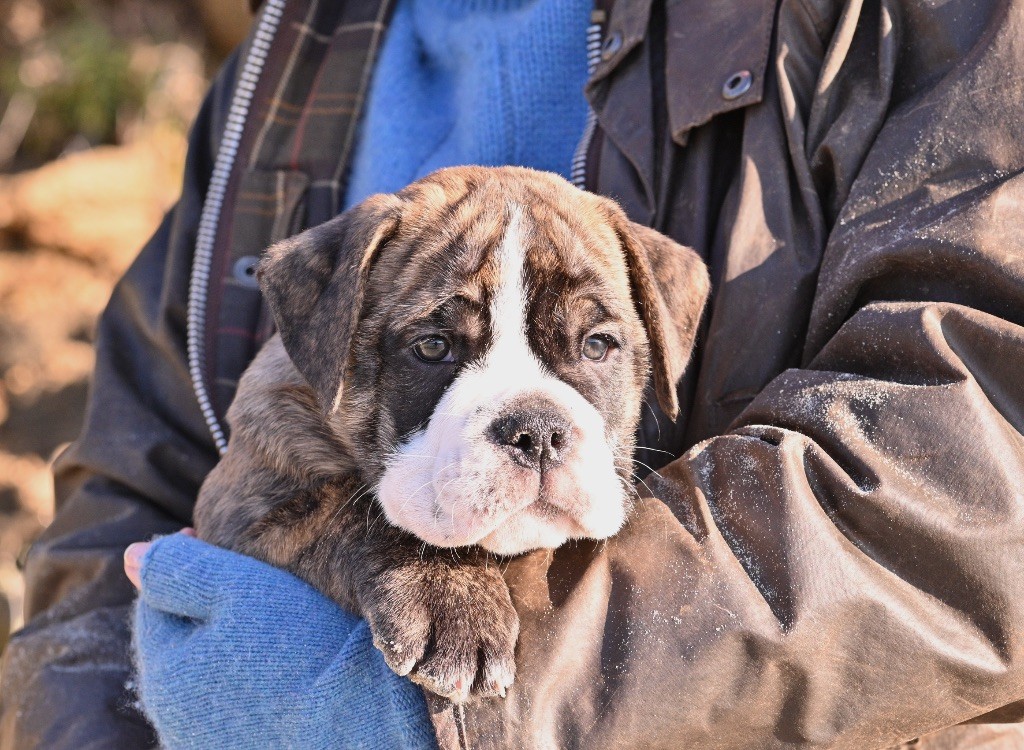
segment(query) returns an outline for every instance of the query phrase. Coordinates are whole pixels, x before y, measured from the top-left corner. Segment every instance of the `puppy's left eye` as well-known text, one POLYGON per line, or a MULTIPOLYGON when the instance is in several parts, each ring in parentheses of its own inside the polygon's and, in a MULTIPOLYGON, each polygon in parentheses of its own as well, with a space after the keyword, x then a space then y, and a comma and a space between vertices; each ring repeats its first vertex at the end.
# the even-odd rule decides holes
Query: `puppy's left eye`
POLYGON ((614 346, 616 342, 608 336, 602 335, 592 335, 585 339, 582 346, 582 353, 585 358, 592 361, 601 361, 605 359, 610 349, 614 346))
POLYGON ((425 362, 430 362, 455 361, 451 354, 451 346, 447 339, 441 336, 429 336, 417 341, 412 347, 415 354, 419 359, 425 362))

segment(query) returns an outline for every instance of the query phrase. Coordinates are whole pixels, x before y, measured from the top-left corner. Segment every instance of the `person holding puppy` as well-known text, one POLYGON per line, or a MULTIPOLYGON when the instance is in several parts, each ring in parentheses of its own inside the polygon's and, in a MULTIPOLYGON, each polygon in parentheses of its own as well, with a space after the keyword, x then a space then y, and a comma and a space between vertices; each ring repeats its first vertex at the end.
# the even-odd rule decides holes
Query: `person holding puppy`
POLYGON ((286 574, 175 534, 131 555, 149 627, 139 638, 143 701, 169 744, 293 746, 652 747, 896 747, 1019 747, 1024 736, 1024 563, 1022 532, 1024 399, 1017 366, 1024 354, 1024 280, 1019 175, 1024 165, 1020 59, 1024 5, 1017 2, 658 2, 623 0, 597 7, 558 0, 523 2, 266 0, 251 38, 216 81, 194 129, 182 199, 121 283, 100 326, 96 381, 84 432, 58 463, 59 515, 28 560, 30 622, 5 652, 0 743, 5 747, 149 747, 156 738, 132 698, 128 619, 135 593, 121 570, 124 546, 189 525, 196 493, 225 439, 223 418, 239 375, 272 328, 249 273, 260 247, 330 218, 371 192, 392 191, 434 168, 456 163, 515 163, 556 171, 618 201, 631 218, 697 250, 711 269, 713 295, 692 365, 678 388, 679 419, 646 408, 636 460, 654 469, 624 530, 611 540, 514 558, 505 572, 521 624, 515 684, 507 696, 429 712, 416 688, 385 669, 362 625, 286 574))

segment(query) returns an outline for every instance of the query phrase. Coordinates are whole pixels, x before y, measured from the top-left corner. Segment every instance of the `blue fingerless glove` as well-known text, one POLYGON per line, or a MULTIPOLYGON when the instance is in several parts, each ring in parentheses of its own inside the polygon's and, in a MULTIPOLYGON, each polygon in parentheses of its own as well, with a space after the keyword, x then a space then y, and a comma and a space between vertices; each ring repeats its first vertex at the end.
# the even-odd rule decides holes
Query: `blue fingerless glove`
POLYGON ((157 540, 142 559, 141 591, 135 614, 134 641, 140 699, 165 748, 229 749, 260 748, 359 748, 434 749, 436 744, 423 696, 416 685, 392 673, 375 647, 366 622, 345 612, 308 585, 282 570, 177 533, 157 540))

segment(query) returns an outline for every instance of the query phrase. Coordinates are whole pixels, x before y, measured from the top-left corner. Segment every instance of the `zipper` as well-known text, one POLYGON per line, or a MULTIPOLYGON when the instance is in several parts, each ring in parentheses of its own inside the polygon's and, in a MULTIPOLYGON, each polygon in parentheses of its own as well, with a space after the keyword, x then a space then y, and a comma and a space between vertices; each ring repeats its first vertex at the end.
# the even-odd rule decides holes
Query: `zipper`
POLYGON ((187 349, 189 373, 202 414, 219 452, 222 456, 228 447, 225 434, 214 410, 204 378, 206 368, 205 333, 210 274, 216 237, 230 176, 235 164, 242 136, 255 90, 280 23, 287 0, 266 0, 236 85, 200 217, 189 287, 187 314, 187 349))
MULTIPOLYGON (((596 130, 597 118, 592 108, 588 104, 588 112, 584 129, 573 156, 570 168, 570 181, 578 188, 585 189, 586 179, 587 156, 596 130)), ((587 71, 589 77, 593 77, 601 58, 602 34, 602 26, 607 14, 602 10, 593 10, 591 16, 591 22, 587 29, 586 36, 587 71)))

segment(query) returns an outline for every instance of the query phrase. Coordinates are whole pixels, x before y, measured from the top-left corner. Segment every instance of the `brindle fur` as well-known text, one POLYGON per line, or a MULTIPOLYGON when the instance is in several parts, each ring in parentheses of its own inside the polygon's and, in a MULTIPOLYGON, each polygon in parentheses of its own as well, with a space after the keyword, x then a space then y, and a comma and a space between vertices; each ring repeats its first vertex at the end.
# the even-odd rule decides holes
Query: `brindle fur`
POLYGON ((259 273, 281 335, 267 343, 244 375, 228 417, 233 431, 228 451, 203 486, 195 513, 199 536, 290 570, 347 608, 365 616, 390 667, 450 699, 503 694, 513 677, 518 620, 495 562, 479 549, 438 550, 386 522, 371 492, 383 472, 388 451, 428 421, 436 403, 463 366, 484 354, 490 331, 488 306, 498 273, 491 258, 507 227, 509 204, 519 204, 532 220, 527 258, 528 340, 545 365, 599 409, 617 453, 617 470, 624 480, 631 476, 631 456, 644 386, 651 373, 660 405, 671 416, 678 412, 675 389, 688 359, 708 289, 706 270, 693 252, 627 220, 615 203, 574 189, 558 177, 520 168, 442 170, 394 195, 375 196, 336 219, 270 248, 259 273), (579 343, 597 320, 613 320, 622 345, 615 359, 599 369, 579 360, 579 343), (442 366, 421 364, 408 351, 419 332, 440 328, 454 333, 457 362, 442 366))

